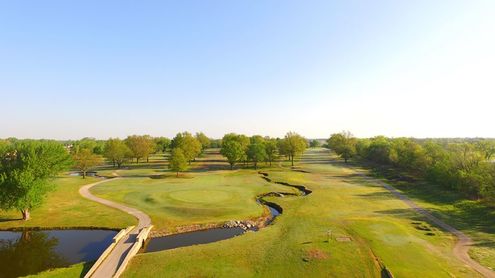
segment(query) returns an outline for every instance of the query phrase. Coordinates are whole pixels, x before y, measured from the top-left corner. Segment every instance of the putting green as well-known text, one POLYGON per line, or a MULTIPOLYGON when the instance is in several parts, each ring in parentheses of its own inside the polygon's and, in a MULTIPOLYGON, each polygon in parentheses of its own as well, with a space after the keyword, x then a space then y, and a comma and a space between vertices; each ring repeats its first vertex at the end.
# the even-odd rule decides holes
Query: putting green
POLYGON ((182 190, 173 192, 167 194, 167 197, 178 201, 190 203, 206 204, 217 203, 229 200, 235 197, 234 196, 233 192, 229 192, 217 190, 182 190))

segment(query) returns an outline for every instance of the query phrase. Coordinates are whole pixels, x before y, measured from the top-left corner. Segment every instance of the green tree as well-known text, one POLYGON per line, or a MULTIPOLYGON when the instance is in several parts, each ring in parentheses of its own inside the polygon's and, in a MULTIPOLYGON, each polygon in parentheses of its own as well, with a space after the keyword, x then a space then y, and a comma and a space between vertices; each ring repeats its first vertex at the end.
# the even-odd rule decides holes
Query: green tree
POLYGON ((283 140, 284 140, 284 151, 288 154, 289 158, 291 161, 291 165, 294 166, 294 160, 295 156, 303 154, 305 150, 307 147, 307 140, 298 134, 294 132, 288 132, 285 136, 283 140))
POLYGON ((149 162, 149 155, 156 151, 156 146, 151 136, 147 135, 140 136, 136 135, 132 135, 127 137, 125 141, 132 153, 132 157, 136 159, 136 163, 139 163, 139 159, 146 158, 149 162))
POLYGON ((332 149, 341 157, 345 160, 345 163, 347 163, 349 159, 355 155, 356 151, 356 143, 357 141, 350 132, 344 130, 343 132, 331 135, 327 142, 328 146, 332 149))
POLYGON ((165 153, 170 146, 171 142, 172 141, 168 138, 164 137, 155 137, 154 140, 156 147, 156 152, 160 152, 165 153))
POLYGON ((274 139, 270 139, 266 141, 264 145, 265 147, 266 157, 266 161, 269 162, 269 165, 272 166, 272 162, 277 158, 278 154, 278 150, 277 141, 274 139))
POLYGON ((169 164, 169 168, 173 171, 177 173, 176 175, 178 178, 180 172, 187 170, 188 166, 188 161, 181 148, 173 148, 171 154, 169 164))
POLYGON ((172 149, 179 148, 181 149, 189 164, 201 153, 201 143, 193 136, 188 132, 184 132, 182 133, 178 133, 174 138, 172 141, 171 145, 172 149))
POLYGON ((256 168, 257 170, 257 165, 259 161, 261 161, 265 160, 267 156, 264 144, 260 143, 254 143, 249 145, 247 153, 248 159, 249 159, 253 162, 255 170, 256 168))
POLYGON ((321 144, 319 143, 321 142, 315 139, 314 139, 310 141, 310 147, 312 148, 316 148, 320 146, 321 144))
POLYGON ((235 164, 243 159, 245 155, 245 152, 240 142, 235 139, 231 139, 225 140, 225 138, 222 142, 221 154, 226 157, 230 165, 231 170, 232 170, 235 164))
POLYGON ((201 146, 201 154, 203 154, 206 149, 210 147, 211 141, 203 132, 198 132, 200 133, 196 133, 196 139, 200 142, 201 146))
POLYGON ((99 154, 95 154, 89 149, 82 149, 73 155, 73 159, 75 163, 75 168, 81 171, 83 179, 86 177, 88 171, 94 167, 100 165, 102 162, 102 158, 99 154))
POLYGON ((5 147, 0 154, 0 210, 17 209, 21 211, 23 220, 29 220, 31 210, 41 205, 47 193, 52 189, 53 185, 50 179, 69 167, 72 162, 68 153, 61 144, 50 141, 20 141, 5 147))
POLYGON ((114 167, 116 166, 121 169, 122 164, 130 157, 132 156, 132 153, 128 146, 125 143, 125 142, 117 138, 113 139, 111 138, 106 141, 104 149, 104 155, 108 160, 112 162, 114 167))

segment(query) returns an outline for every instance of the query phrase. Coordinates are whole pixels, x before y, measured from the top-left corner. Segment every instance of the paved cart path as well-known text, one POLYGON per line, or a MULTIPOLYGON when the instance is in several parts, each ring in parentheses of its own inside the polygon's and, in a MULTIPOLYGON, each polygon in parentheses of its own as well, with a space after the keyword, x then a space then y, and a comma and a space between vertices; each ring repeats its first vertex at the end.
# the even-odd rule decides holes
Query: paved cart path
POLYGON ((138 225, 119 241, 115 247, 91 277, 103 277, 107 278, 113 276, 124 259, 132 245, 133 245, 140 230, 151 225, 151 220, 149 216, 140 210, 133 208, 101 198, 95 196, 91 194, 90 190, 92 187, 112 180, 123 179, 119 177, 115 178, 107 179, 81 187, 79 193, 85 198, 105 205, 109 207, 115 208, 130 214, 138 219, 138 225))
POLYGON ((445 230, 451 233, 459 239, 453 249, 454 255, 460 260, 472 268, 485 277, 490 278, 495 278, 495 272, 483 266, 476 261, 471 258, 468 253, 469 249, 473 242, 467 235, 453 227, 444 222, 427 211, 419 206, 405 195, 400 192, 392 186, 382 181, 366 176, 362 173, 359 173, 366 179, 379 184, 390 192, 395 196, 401 200, 411 208, 422 215, 430 221, 445 230))

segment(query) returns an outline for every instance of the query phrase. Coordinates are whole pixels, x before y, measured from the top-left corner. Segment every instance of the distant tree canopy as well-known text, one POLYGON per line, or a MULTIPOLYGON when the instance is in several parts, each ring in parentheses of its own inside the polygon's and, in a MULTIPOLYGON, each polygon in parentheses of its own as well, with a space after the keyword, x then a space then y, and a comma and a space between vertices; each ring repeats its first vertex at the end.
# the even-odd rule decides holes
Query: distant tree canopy
POLYGON ((53 186, 49 180, 68 168, 72 162, 68 153, 62 145, 56 142, 50 141, 37 141, 27 140, 7 144, 0 148, 0 208, 5 210, 16 209, 22 213, 23 220, 29 220, 31 210, 41 205, 47 193, 51 190, 53 186))
POLYGON ((206 149, 210 147, 211 141, 204 133, 200 132, 198 133, 196 133, 196 139, 200 142, 201 146, 201 154, 203 154, 206 149))
POLYGON ((93 138, 87 137, 73 142, 72 145, 72 153, 75 153, 82 149, 88 149, 92 152, 96 154, 103 154, 105 141, 101 140, 97 140, 93 138))
POLYGON ((156 147, 156 152, 160 152, 165 153, 170 147, 171 141, 169 138, 163 137, 155 137, 154 140, 156 147))
POLYGON ((178 177, 180 172, 186 171, 188 167, 188 161, 181 148, 178 147, 173 149, 172 150, 169 163, 169 168, 173 171, 177 173, 176 176, 178 177))
POLYGON ((321 144, 320 141, 319 141, 315 139, 314 139, 310 141, 310 146, 311 148, 315 148, 320 147, 321 144))
POLYGON ((83 179, 86 178, 87 172, 94 167, 100 165, 103 161, 102 156, 94 153, 89 149, 81 149, 74 154, 73 153, 74 167, 80 171, 81 171, 83 179))
POLYGON ((139 163, 139 159, 145 158, 149 161, 149 156, 156 151, 156 146, 154 141, 152 137, 148 135, 143 135, 141 136, 137 135, 133 135, 126 138, 125 142, 131 151, 132 157, 136 159, 136 163, 139 163))
POLYGON ((200 155, 202 148, 201 142, 189 132, 183 132, 177 134, 173 139, 171 143, 171 149, 181 148, 182 152, 186 159, 189 163, 193 160, 200 155))
POLYGON ((106 141, 104 149, 104 157, 111 161, 114 167, 116 166, 121 169, 122 164, 134 155, 125 142, 117 138, 113 139, 111 138, 106 141))
POLYGON ((457 191, 472 199, 486 199, 495 202, 495 164, 493 160, 493 148, 495 140, 480 139, 476 140, 459 140, 437 139, 423 140, 408 138, 387 138, 383 136, 363 139, 356 139, 344 134, 334 134, 329 140, 329 144, 345 160, 346 152, 352 153, 357 159, 369 161, 375 164, 391 166, 452 190, 457 191))
POLYGON ((349 159, 355 155, 356 151, 356 143, 357 141, 350 132, 346 131, 342 131, 344 132, 333 134, 331 136, 327 142, 328 147, 335 151, 338 155, 342 157, 345 161, 347 163, 349 159))

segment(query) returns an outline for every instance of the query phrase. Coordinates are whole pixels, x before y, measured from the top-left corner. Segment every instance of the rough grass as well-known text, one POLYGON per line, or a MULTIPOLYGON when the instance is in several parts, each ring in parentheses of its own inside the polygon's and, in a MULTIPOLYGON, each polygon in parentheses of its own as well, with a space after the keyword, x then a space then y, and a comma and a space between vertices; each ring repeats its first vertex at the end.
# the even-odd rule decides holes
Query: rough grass
POLYGON ((42 206, 33 210, 31 214, 31 219, 27 221, 20 220, 20 212, 14 211, 0 211, 0 229, 4 229, 28 227, 54 228, 75 227, 92 227, 115 228, 122 228, 136 223, 136 220, 131 216, 123 212, 105 206, 83 198, 78 193, 79 188, 83 185, 98 181, 98 179, 89 177, 85 179, 81 177, 65 175, 54 179, 55 186, 55 190, 49 193, 42 206))
MULTIPOLYGON (((384 180, 393 185, 407 195, 417 203, 431 212, 437 217, 443 220, 458 229, 469 235, 475 243, 470 249, 469 253, 471 257, 486 266, 495 269, 495 209, 479 201, 467 200, 461 195, 455 192, 447 190, 437 185, 420 181, 415 182, 384 180)), ((381 172, 374 172, 375 175, 382 177, 381 172)))

